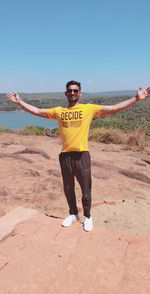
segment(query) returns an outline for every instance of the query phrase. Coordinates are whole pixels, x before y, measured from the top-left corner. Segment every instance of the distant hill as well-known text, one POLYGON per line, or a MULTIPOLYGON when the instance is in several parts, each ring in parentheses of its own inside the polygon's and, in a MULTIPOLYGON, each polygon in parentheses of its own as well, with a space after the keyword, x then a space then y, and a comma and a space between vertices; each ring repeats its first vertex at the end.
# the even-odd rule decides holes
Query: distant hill
POLYGON ((102 96, 105 97, 103 96, 109 97, 110 95, 110 97, 125 96, 134 96, 136 92, 136 90, 122 90, 120 91, 114 91, 100 92, 92 93, 92 95, 102 96))
MULTIPOLYGON (((83 93, 83 95, 86 99, 90 99, 100 97, 109 97, 126 96, 131 96, 135 95, 136 91, 134 90, 124 90, 120 91, 115 91, 99 92, 83 93)), ((19 93, 21 94, 19 95, 28 100, 33 100, 50 99, 61 99, 65 98, 65 96, 63 92, 48 92, 46 93, 19 93)), ((7 100, 4 93, 1 93, 0 96, 0 102, 4 101, 6 102, 7 100)))
MULTIPOLYGON (((61 106, 66 106, 67 104, 67 100, 64 93, 62 92, 51 92, 47 93, 19 93, 22 98, 27 102, 40 108, 49 108, 58 106, 58 104, 61 106)), ((126 91, 115 91, 88 93, 83 93, 81 97, 81 102, 84 103, 94 103, 99 104, 100 101, 103 104, 107 103, 105 104, 113 103, 115 99, 123 99, 133 96, 135 93, 135 91, 131 91, 124 90, 126 91)), ((20 106, 10 102, 6 97, 4 93, 0 93, 0 111, 9 111, 20 110, 20 106)))

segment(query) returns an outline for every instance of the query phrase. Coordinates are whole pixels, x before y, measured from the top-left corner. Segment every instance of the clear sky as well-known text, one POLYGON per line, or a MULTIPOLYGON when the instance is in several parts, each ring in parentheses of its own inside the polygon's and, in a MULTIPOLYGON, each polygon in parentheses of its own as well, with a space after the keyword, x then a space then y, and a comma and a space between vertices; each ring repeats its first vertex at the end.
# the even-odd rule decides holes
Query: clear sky
POLYGON ((83 91, 88 92, 135 89, 140 86, 150 86, 150 0, 78 0, 74 1, 70 0, 24 0, 6 0, 0 2, 0 92, 18 91, 21 92, 57 92, 65 90, 65 83, 69 80, 74 79, 82 83, 83 91))

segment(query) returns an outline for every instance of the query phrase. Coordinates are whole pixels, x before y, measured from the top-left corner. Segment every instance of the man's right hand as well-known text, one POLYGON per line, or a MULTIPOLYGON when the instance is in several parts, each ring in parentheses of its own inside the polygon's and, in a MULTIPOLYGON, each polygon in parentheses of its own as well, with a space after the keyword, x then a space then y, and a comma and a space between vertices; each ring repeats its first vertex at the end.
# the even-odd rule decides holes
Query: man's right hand
POLYGON ((16 93, 8 93, 7 96, 8 99, 13 102, 17 104, 20 104, 20 100, 21 100, 19 95, 16 93))
POLYGON ((15 103, 20 105, 23 109, 35 115, 37 115, 43 117, 48 118, 48 112, 44 109, 40 109, 23 101, 17 93, 8 93, 6 96, 9 100, 15 103))

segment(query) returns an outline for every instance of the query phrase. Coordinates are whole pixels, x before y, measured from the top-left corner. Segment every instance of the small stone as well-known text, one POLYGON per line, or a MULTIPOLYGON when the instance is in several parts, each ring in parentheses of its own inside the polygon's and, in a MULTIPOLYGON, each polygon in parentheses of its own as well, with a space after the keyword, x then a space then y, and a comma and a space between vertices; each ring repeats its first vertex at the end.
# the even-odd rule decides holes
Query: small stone
POLYGON ((105 219, 104 223, 108 223, 110 221, 106 220, 105 219))

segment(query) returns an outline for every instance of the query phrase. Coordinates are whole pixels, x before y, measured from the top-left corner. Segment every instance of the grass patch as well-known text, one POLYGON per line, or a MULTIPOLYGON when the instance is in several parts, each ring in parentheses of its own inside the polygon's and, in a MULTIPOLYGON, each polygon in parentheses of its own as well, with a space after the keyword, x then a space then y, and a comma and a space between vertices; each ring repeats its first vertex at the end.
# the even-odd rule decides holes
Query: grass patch
MULTIPOLYGON (((110 144, 123 144, 128 149, 134 150, 137 151, 143 151, 150 147, 150 136, 147 136, 146 130, 142 128, 136 128, 135 130, 126 132, 119 129, 109 128, 90 128, 89 137, 89 141, 93 141, 101 143, 110 144)), ((33 135, 42 136, 46 135, 52 137, 56 137, 60 135, 59 129, 58 128, 50 129, 46 129, 41 127, 33 126, 28 126, 23 129, 16 130, 8 129, 0 129, 0 134, 6 133, 10 134, 33 135)))
POLYGON ((29 126, 28 126, 24 128, 19 130, 18 133, 22 135, 31 135, 44 136, 45 134, 45 128, 36 126, 31 126, 33 125, 29 126))
POLYGON ((94 141, 101 143, 110 144, 121 144, 125 145, 128 149, 139 151, 143 151, 146 150, 147 147, 150 147, 150 137, 146 135, 146 131, 144 129, 138 128, 132 131, 126 133, 121 130, 115 129, 108 128, 110 129, 104 128, 93 128, 95 129, 90 129, 89 138, 89 140, 94 141))
POLYGON ((93 140, 97 142, 108 144, 112 143, 113 144, 125 144, 126 140, 126 135, 123 131, 115 129, 97 128, 92 128, 94 129, 90 129, 89 138, 89 140, 93 140))
POLYGON ((135 149, 138 150, 142 151, 148 146, 150 146, 150 141, 148 135, 147 137, 144 129, 141 129, 139 128, 127 134, 126 145, 131 149, 137 148, 135 149))
POLYGON ((17 132, 11 129, 0 129, 0 134, 6 133, 11 134, 15 133, 17 132))

